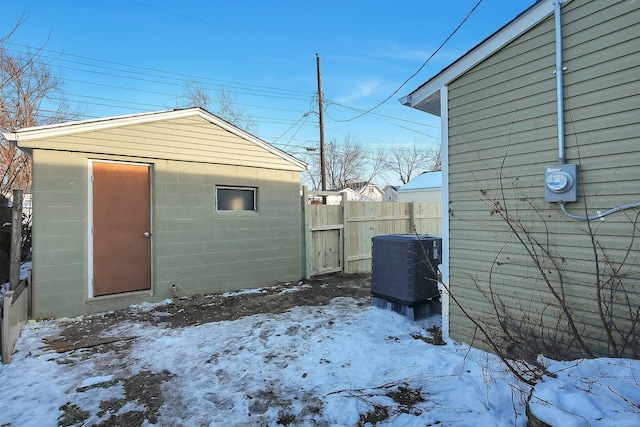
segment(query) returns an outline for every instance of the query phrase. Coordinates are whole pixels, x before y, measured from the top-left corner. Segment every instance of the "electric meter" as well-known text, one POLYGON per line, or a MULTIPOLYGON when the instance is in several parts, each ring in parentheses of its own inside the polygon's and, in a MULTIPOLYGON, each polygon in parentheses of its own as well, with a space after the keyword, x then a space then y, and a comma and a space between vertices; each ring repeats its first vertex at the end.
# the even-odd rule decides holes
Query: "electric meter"
POLYGON ((545 180, 546 186, 549 190, 555 193, 561 193, 565 191, 571 187, 573 181, 570 175, 563 171, 559 171, 548 174, 545 180))
POLYGON ((545 168, 545 201, 550 202, 574 202, 578 200, 578 194, 577 165, 571 164, 564 164, 545 168))

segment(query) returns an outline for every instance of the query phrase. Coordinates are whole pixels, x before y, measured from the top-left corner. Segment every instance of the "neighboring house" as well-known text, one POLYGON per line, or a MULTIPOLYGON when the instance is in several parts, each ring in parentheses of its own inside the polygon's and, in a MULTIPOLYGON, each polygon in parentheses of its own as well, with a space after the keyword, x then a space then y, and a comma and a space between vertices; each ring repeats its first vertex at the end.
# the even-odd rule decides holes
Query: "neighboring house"
POLYGON ((231 291, 301 277, 300 175, 306 168, 306 164, 200 108, 192 108, 81 121, 22 129, 4 136, 33 157, 33 314, 34 318, 72 316, 122 308, 145 301, 159 301, 176 295, 185 296, 201 292, 231 291))
MULTIPOLYGON (((375 184, 368 182, 357 182, 351 183, 340 189, 330 190, 341 193, 347 193, 347 201, 383 201, 384 193, 380 187, 375 184)), ((335 195, 337 196, 327 196, 327 204, 332 205, 336 205, 340 204, 342 200, 341 196, 335 195)))
MULTIPOLYGON (((453 338, 477 344, 481 334, 463 312, 480 321, 495 325, 498 317, 507 316, 532 336, 559 343, 566 335, 569 315, 580 332, 605 355, 614 347, 602 325, 601 317, 620 322, 612 338, 629 336, 637 348, 638 325, 627 321, 637 314, 640 286, 640 242, 638 238, 640 155, 640 1, 562 1, 557 27, 554 0, 540 0, 498 31, 401 100, 403 104, 442 118, 443 202, 449 215, 443 215, 443 282, 457 302, 443 297, 443 328, 453 338), (566 300, 571 310, 564 312, 553 292, 566 300), (600 219, 599 215, 611 209, 621 210, 600 219), (556 56, 556 26, 561 47, 556 56), (598 289, 597 284, 615 289, 598 289)), ((579 348, 574 338, 564 344, 568 353, 579 348)))
POLYGON ((442 171, 435 171, 433 172, 425 172, 414 178, 398 189, 398 202, 420 202, 441 203, 442 199, 442 171))
POLYGON ((383 201, 390 202, 394 202, 398 201, 398 190, 401 186, 393 185, 386 185, 383 189, 383 201))
POLYGON ((339 190, 330 190, 333 192, 338 194, 326 196, 326 205, 339 205, 342 203, 343 197, 342 195, 343 193, 347 195, 347 201, 362 201, 362 195, 355 190, 348 188, 344 188, 339 190))
POLYGON ((360 201, 383 201, 384 193, 381 188, 377 185, 370 182, 362 181, 364 182, 360 182, 348 183, 344 188, 353 190, 360 195, 360 201))

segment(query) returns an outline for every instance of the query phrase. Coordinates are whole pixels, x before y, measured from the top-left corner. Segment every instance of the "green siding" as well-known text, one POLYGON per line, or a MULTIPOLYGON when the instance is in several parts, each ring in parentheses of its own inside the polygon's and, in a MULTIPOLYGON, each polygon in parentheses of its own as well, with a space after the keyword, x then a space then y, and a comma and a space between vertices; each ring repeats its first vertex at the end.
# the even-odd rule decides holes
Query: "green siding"
MULTIPOLYGON (((595 303, 595 252, 604 270, 614 267, 626 275, 625 284, 632 308, 640 303, 640 243, 637 238, 638 209, 625 211, 591 223, 593 232, 601 247, 594 251, 589 235, 588 224, 563 216, 557 206, 544 202, 544 167, 557 164, 554 24, 551 16, 448 85, 449 112, 450 286, 463 306, 477 317, 495 326, 496 314, 487 298, 490 288, 511 313, 537 325, 554 322, 558 317, 557 307, 533 261, 503 217, 508 216, 520 236, 530 236, 542 245, 535 246, 536 256, 556 290, 564 290, 574 310, 573 314, 591 340, 603 340, 595 303), (562 288, 551 260, 543 255, 546 249, 557 262, 564 279, 562 288)), ((640 149, 640 5, 629 1, 605 2, 573 0, 563 7, 566 129, 566 162, 580 165, 581 201, 567 205, 568 210, 578 215, 590 214, 639 201, 640 149)), ((478 334, 456 305, 451 303, 451 337, 478 344, 478 334)))
POLYGON ((49 130, 53 135, 30 138, 28 130, 19 142, 19 146, 28 148, 129 156, 135 158, 161 159, 221 164, 226 165, 255 167, 265 169, 287 170, 301 172, 303 167, 293 163, 284 157, 275 154, 264 146, 259 145, 211 122, 200 116, 194 114, 186 117, 154 120, 149 122, 117 125, 117 118, 113 122, 114 126, 96 129, 86 126, 77 131, 73 127, 49 130))
POLYGON ((299 173, 294 171, 262 170, 256 168, 176 161, 146 159, 152 166, 153 285, 151 295, 123 295, 115 298, 87 300, 88 273, 88 160, 95 159, 141 161, 136 158, 63 152, 35 149, 33 160, 33 200, 34 318, 73 316, 122 308, 145 301, 159 301, 171 296, 171 285, 178 285, 182 296, 203 292, 218 292, 261 286, 277 281, 294 280, 300 277, 300 249, 299 173), (257 212, 215 212, 215 191, 216 185, 250 186, 257 188, 257 212))

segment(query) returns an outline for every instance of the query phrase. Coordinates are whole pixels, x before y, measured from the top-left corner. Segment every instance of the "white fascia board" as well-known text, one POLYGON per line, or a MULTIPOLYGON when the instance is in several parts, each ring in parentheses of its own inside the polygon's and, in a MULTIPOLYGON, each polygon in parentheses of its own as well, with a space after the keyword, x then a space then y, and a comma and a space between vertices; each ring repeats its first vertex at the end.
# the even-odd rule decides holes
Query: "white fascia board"
POLYGON ((539 1, 457 60, 410 94, 400 99, 402 104, 440 116, 440 89, 448 84, 519 36, 554 13, 554 0, 539 0, 539 1))
POLYGON ((162 111, 150 113, 144 113, 109 117, 105 118, 91 119, 24 128, 10 134, 12 136, 11 140, 18 142, 18 143, 36 139, 47 138, 84 132, 100 130, 124 126, 132 124, 138 124, 150 122, 168 118, 174 118, 194 114, 193 108, 188 110, 170 111, 162 111))

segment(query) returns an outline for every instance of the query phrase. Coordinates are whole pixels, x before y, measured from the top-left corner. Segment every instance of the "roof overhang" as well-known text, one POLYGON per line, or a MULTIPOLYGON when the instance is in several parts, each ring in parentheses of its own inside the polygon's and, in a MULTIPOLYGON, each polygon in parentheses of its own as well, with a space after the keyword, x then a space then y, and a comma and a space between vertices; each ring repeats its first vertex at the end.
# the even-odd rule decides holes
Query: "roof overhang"
MULTIPOLYGON (((440 90, 451 82, 525 32, 554 13, 554 0, 538 0, 538 1, 490 36, 415 90, 399 100, 402 104, 441 117, 440 90)), ((562 3, 570 2, 566 0, 562 3)))

